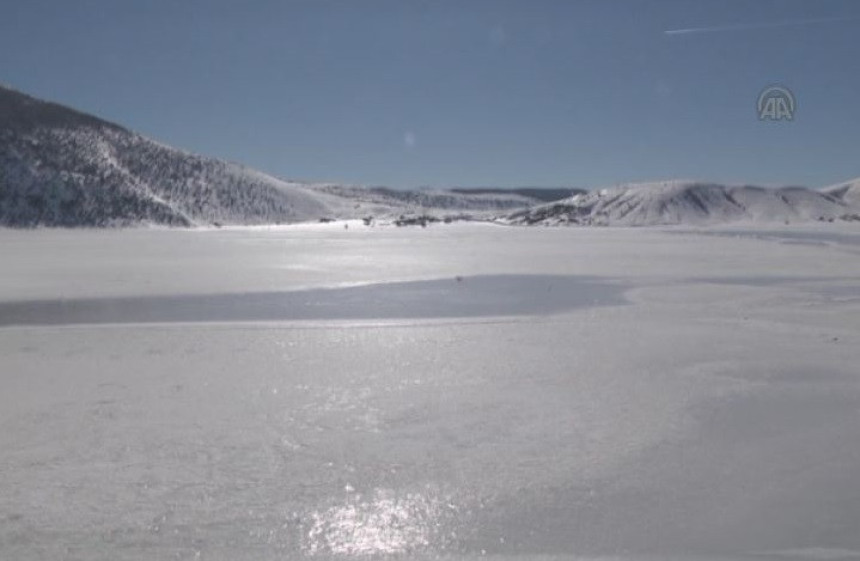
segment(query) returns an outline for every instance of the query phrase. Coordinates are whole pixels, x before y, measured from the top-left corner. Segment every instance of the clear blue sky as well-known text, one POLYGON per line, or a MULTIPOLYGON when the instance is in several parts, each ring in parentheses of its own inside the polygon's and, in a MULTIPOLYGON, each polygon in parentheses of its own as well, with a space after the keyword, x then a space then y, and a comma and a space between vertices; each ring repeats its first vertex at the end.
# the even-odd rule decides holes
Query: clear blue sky
POLYGON ((823 185, 860 175, 860 1, 686 0, 435 1, 385 0, 308 1, 140 0, 23 0, 4 3, 0 25, 0 83, 90 112, 180 148, 241 162, 286 178, 345 181, 406 187, 422 185, 572 185, 594 187, 635 180, 686 178, 752 183, 823 185), (794 123, 759 122, 754 105, 760 89, 773 82, 789 85, 798 101, 794 123), (666 30, 708 28, 697 32, 666 34, 666 30))

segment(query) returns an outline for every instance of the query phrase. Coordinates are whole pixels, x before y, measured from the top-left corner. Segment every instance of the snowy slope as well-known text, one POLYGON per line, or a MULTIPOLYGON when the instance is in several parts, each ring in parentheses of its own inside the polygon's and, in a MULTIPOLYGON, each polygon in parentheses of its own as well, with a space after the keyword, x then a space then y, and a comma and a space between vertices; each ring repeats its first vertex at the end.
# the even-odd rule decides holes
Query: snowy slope
POLYGON ((823 189, 823 192, 848 204, 855 208, 860 208, 860 177, 852 180, 823 189))
POLYGON ((830 193, 798 187, 771 189, 753 186, 727 186, 718 184, 683 181, 630 184, 595 191, 510 214, 504 221, 513 224, 570 224, 632 226, 694 224, 711 224, 744 220, 764 222, 781 222, 850 219, 857 210, 856 201, 835 196, 830 193))
POLYGON ((466 192, 450 190, 427 189, 415 190, 397 190, 384 187, 371 187, 329 184, 318 184, 311 187, 314 191, 331 195, 352 201, 363 206, 391 212, 419 212, 425 210, 434 211, 501 211, 526 207, 541 202, 536 197, 523 195, 512 191, 507 192, 500 190, 493 192, 466 192))
POLYGON ((191 154, 165 146, 118 126, 55 104, 39 101, 9 89, 0 89, 0 224, 27 225, 97 226, 146 222, 186 226, 195 224, 292 222, 312 219, 329 211, 320 198, 300 184, 288 183, 238 165, 191 154))
POLYGON ((412 212, 443 211, 495 212, 524 207, 540 202, 540 198, 511 193, 406 192, 382 188, 290 182, 235 164, 178 150, 149 139, 117 125, 57 104, 42 101, 0 86, 0 225, 23 226, 102 226, 150 223, 180 226, 223 224, 271 224, 315 221, 324 218, 354 218, 368 216, 392 216, 412 212))
POLYGON ((849 219, 860 220, 860 179, 817 191, 801 188, 766 189, 752 186, 731 187, 715 184, 679 181, 631 184, 586 193, 567 189, 533 189, 506 190, 494 188, 402 191, 379 187, 285 181, 243 166, 174 149, 91 115, 0 87, 0 226, 97 226, 159 224, 174 226, 275 224, 365 217, 388 218, 406 214, 456 215, 471 217, 507 216, 501 220, 511 224, 581 224, 633 226, 675 224, 709 224, 741 220, 772 222, 849 219), (545 200, 573 192, 574 196, 552 203, 545 200))

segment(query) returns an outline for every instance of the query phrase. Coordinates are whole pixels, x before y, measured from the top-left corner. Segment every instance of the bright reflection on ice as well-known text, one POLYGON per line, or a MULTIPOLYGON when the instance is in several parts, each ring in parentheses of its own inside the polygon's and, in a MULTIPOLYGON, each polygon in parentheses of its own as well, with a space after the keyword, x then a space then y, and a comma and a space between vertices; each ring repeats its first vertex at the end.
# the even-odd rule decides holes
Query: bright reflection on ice
POLYGON ((310 527, 304 537, 303 549, 308 554, 370 555, 375 554, 392 554, 413 552, 442 544, 436 543, 441 536, 442 523, 446 516, 454 512, 455 507, 447 501, 440 498, 416 492, 398 493, 392 490, 375 489, 371 497, 365 499, 359 494, 350 495, 345 504, 314 512, 310 516, 310 527))

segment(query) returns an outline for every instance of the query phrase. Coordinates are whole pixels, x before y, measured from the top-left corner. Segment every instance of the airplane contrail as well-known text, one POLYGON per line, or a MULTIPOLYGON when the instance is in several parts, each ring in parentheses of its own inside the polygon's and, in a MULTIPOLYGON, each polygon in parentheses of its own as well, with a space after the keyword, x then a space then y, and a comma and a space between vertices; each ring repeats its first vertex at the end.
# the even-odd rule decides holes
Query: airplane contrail
POLYGON ((830 17, 826 18, 818 18, 798 20, 787 20, 772 22, 745 23, 715 26, 674 29, 664 31, 665 35, 673 36, 694 34, 701 33, 709 33, 752 30, 760 29, 811 25, 838 22, 857 19, 853 17, 830 17))

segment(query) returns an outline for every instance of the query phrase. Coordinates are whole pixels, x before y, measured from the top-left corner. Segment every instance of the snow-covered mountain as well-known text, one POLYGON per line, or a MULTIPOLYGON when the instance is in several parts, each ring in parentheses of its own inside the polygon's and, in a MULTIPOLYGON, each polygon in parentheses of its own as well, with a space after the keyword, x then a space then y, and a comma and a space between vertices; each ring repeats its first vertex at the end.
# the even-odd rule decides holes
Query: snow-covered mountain
POLYGON ((500 212, 541 202, 539 198, 513 193, 459 193, 439 191, 403 192, 387 189, 285 181, 245 167, 171 148, 102 119, 0 87, 0 225, 25 226, 103 226, 148 223, 181 226, 221 224, 269 224, 314 221, 324 218, 348 218, 434 211, 500 212))
POLYGON ((530 225, 534 224, 553 225, 561 224, 635 226, 691 224, 710 224, 746 220, 760 222, 859 220, 860 208, 856 197, 859 183, 821 191, 799 187, 767 188, 752 186, 727 186, 718 184, 683 181, 628 184, 576 195, 567 199, 515 212, 502 219, 507 223, 530 225))
POLYGON ((172 225, 227 223, 269 223, 305 220, 328 213, 329 209, 317 195, 300 185, 279 180, 234 164, 191 154, 162 145, 119 126, 56 104, 40 101, 9 89, 0 89, 0 223, 10 225, 99 226, 145 222, 172 225))
POLYGON ((822 190, 826 193, 856 208, 860 207, 860 177, 852 180, 828 187, 822 190))
POLYGON ((416 190, 399 190, 383 187, 372 187, 329 184, 318 184, 310 187, 315 191, 332 195, 371 207, 377 207, 393 211, 420 212, 428 210, 443 211, 471 211, 475 212, 492 211, 507 211, 514 209, 527 207, 541 202, 538 196, 529 196, 521 194, 514 190, 497 190, 492 192, 459 190, 422 189, 416 190))
POLYGON ((758 221, 860 220, 860 179, 818 190, 795 187, 776 189, 678 181, 626 185, 589 192, 571 189, 532 189, 464 188, 404 191, 378 187, 286 181, 237 164, 173 149, 113 123, 0 86, 0 226, 102 226, 152 223, 176 226, 235 224, 275 224, 342 218, 393 218, 404 214, 482 217, 502 216, 501 221, 511 224, 651 225, 676 224, 705 224, 748 219, 758 221))

